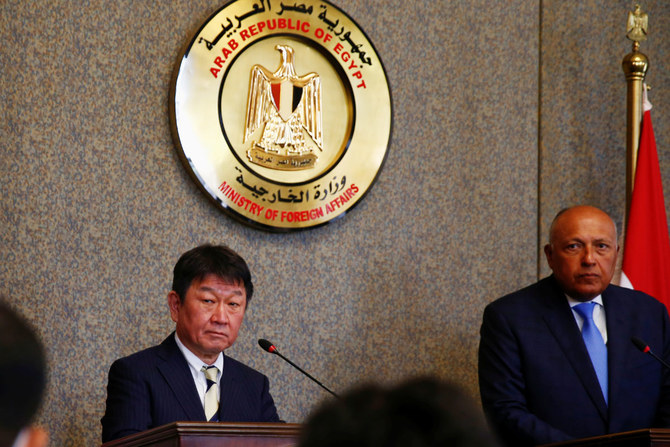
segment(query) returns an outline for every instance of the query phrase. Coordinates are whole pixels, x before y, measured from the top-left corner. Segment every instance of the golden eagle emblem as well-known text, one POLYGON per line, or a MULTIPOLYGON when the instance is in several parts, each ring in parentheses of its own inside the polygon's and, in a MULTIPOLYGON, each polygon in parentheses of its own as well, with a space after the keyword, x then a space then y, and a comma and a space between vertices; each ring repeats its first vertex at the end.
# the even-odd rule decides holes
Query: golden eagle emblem
POLYGON ((300 170, 314 167, 318 158, 313 151, 314 146, 323 151, 321 82, 318 74, 312 72, 302 76, 296 75, 294 64, 294 49, 286 45, 278 45, 274 48, 281 53, 281 63, 276 71, 272 72, 260 65, 254 65, 251 70, 243 143, 253 138, 247 156, 252 163, 279 170, 300 170))
POLYGON ((635 7, 634 12, 629 12, 627 22, 627 39, 638 42, 642 42, 647 39, 648 21, 648 16, 646 13, 642 13, 640 6, 636 4, 635 7))

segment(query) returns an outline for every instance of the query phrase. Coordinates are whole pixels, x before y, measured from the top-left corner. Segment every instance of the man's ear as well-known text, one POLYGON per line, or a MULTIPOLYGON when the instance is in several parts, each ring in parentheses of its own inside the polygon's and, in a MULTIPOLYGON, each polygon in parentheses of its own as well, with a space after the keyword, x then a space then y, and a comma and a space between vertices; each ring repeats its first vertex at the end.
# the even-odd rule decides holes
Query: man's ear
POLYGON ((547 262, 550 268, 553 270, 552 255, 552 249, 551 244, 546 244, 544 247, 544 251, 547 262))
POLYGON ((167 299, 171 317, 174 322, 177 322, 180 308, 181 302, 179 295, 173 290, 168 293, 167 299))

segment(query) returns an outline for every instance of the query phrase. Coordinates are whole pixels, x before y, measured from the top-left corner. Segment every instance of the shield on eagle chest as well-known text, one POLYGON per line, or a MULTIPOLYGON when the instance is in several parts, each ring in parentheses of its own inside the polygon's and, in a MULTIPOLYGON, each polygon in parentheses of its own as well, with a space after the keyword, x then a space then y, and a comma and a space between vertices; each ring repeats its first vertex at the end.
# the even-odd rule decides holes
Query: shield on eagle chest
POLYGON ((280 82, 272 82, 271 85, 272 96, 273 102, 281 118, 285 121, 287 121, 299 105, 304 88, 295 86, 290 80, 285 79, 280 82))

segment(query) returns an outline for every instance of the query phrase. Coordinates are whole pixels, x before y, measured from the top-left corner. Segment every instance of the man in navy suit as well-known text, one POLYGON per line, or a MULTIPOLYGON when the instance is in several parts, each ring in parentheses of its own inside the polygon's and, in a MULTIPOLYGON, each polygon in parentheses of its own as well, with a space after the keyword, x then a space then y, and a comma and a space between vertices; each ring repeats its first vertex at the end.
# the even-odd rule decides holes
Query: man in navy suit
POLYGON ((670 324, 665 306, 646 294, 609 284, 614 272, 618 250, 615 224, 606 213, 594 207, 579 206, 560 211, 551 225, 549 244, 543 248, 553 275, 528 287, 494 301, 486 307, 483 318, 479 351, 479 380, 482 403, 490 422, 507 446, 528 446, 645 428, 670 426, 670 374, 653 358, 640 352, 630 340, 634 336, 641 338, 661 357, 670 360, 670 324), (592 359, 581 332, 593 323, 606 353, 605 370, 600 379, 596 371, 603 362, 592 359), (592 319, 589 323, 573 306, 594 301, 592 319))
POLYGON ((102 438, 104 442, 176 421, 280 422, 271 394, 267 377, 222 353, 235 342, 253 289, 250 272, 245 261, 237 254, 225 246, 202 245, 182 255, 175 266, 172 289, 167 296, 171 317, 176 323, 176 330, 159 345, 115 361, 110 369, 107 391, 106 413, 102 419, 102 438), (207 378, 205 370, 216 366, 214 377, 207 378), (206 418, 206 411, 213 414, 206 418))

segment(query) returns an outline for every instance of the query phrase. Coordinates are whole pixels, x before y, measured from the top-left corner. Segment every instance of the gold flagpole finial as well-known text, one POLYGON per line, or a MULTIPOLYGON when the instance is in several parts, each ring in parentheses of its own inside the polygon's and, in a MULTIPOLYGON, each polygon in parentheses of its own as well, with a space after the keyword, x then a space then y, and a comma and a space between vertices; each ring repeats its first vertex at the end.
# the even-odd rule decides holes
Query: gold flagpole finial
POLYGON ((642 112, 642 88, 649 65, 649 61, 646 55, 639 52, 640 42, 646 41, 648 32, 648 15, 642 12, 640 6, 636 4, 634 10, 628 12, 626 37, 633 41, 632 52, 626 55, 621 63, 627 82, 627 113, 626 146, 627 150, 626 161, 626 207, 624 220, 626 223, 628 214, 634 181, 639 143, 642 112))
POLYGON ((632 52, 626 55, 622 63, 622 67, 626 76, 627 80, 643 81, 647 71, 649 63, 645 54, 639 52, 640 42, 647 40, 648 28, 648 14, 642 12, 639 4, 636 4, 634 10, 628 12, 626 37, 633 42, 632 52))
POLYGON ((634 11, 628 13, 627 28, 627 32, 626 37, 630 40, 634 42, 634 52, 639 48, 639 43, 644 41, 647 39, 648 21, 648 15, 642 12, 639 4, 635 4, 634 11))

